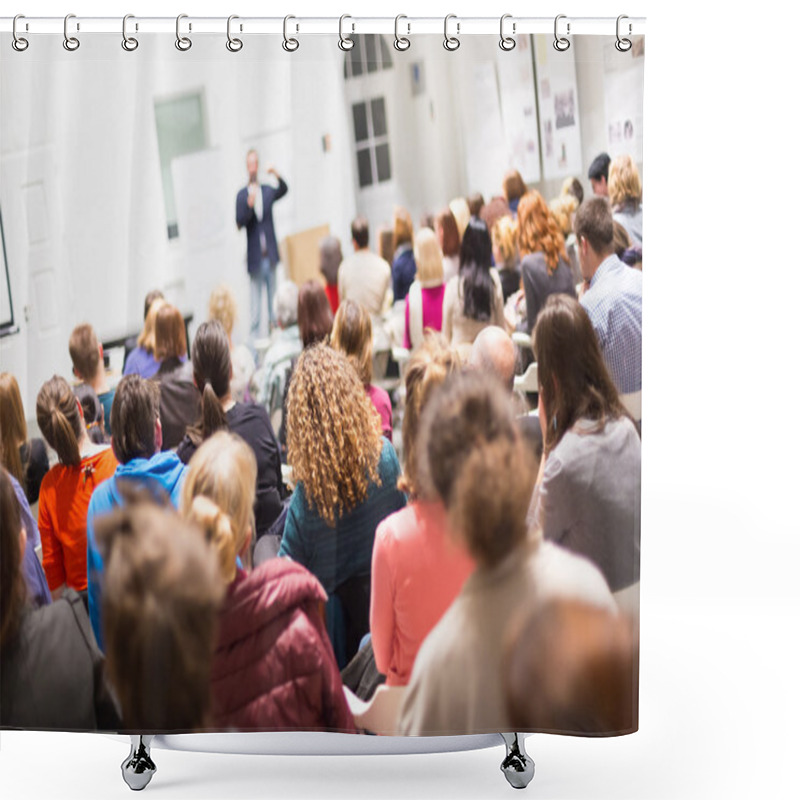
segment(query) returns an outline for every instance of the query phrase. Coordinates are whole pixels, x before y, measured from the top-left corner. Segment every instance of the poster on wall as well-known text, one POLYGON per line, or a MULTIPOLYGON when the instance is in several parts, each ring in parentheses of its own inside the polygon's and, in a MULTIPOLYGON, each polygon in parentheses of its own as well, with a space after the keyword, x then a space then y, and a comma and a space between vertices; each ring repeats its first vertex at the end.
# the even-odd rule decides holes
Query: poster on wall
POLYGON ((554 52, 550 38, 545 35, 535 35, 535 47, 539 105, 539 123, 542 148, 543 179, 552 179, 577 174, 581 168, 581 144, 577 86, 574 55, 571 49, 563 52, 554 52))
POLYGON ((636 37, 629 52, 619 53, 611 41, 604 47, 604 73, 605 115, 609 155, 613 158, 622 154, 629 154, 637 164, 641 164, 643 160, 643 102, 642 97, 644 70, 644 37, 636 37))
POLYGON ((517 169, 527 183, 535 183, 541 179, 538 137, 538 120, 530 37, 519 37, 516 48, 508 52, 497 51, 497 66, 501 109, 509 157, 508 168, 517 169))

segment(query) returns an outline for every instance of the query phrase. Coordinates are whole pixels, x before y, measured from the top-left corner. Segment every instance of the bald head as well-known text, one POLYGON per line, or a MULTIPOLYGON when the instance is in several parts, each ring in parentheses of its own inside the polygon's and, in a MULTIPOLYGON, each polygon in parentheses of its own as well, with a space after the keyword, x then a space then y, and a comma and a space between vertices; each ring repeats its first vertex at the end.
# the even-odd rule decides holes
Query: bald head
POLYGON ((502 328, 495 326, 490 326, 483 329, 474 340, 469 357, 469 365, 475 369, 494 375, 510 393, 513 389, 515 365, 515 347, 510 337, 502 328))

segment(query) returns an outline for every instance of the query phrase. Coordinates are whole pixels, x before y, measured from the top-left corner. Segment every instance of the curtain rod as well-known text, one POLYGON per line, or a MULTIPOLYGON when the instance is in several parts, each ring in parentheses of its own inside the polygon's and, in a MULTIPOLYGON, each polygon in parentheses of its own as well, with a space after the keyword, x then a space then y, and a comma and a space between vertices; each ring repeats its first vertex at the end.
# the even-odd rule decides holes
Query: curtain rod
MULTIPOLYGON (((227 17, 204 17, 181 15, 180 30, 182 35, 207 34, 227 34, 229 29, 235 35, 339 35, 346 37, 361 33, 413 36, 417 34, 446 34, 451 37, 501 33, 501 17, 477 17, 449 15, 446 23, 444 17, 401 16, 397 17, 309 17, 301 16, 279 17, 233 17, 230 22, 227 17)), ((507 37, 529 34, 553 34, 557 28, 557 36, 590 35, 630 36, 645 34, 645 17, 572 17, 565 15, 554 17, 519 17, 503 15, 502 34, 507 37)), ((25 16, 19 15, 16 25, 17 35, 64 34, 66 28, 70 36, 89 33, 122 34, 123 17, 85 17, 70 14, 68 18, 25 16)), ((178 23, 175 17, 137 17, 130 14, 126 23, 127 34, 142 33, 175 33, 178 23)), ((0 32, 11 33, 14 28, 14 17, 1 17, 0 32)))

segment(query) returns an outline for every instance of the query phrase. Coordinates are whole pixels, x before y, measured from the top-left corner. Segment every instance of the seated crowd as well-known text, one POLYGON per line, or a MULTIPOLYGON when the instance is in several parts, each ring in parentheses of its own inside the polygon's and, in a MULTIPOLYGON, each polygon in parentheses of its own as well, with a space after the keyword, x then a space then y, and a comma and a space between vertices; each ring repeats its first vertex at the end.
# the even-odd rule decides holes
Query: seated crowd
POLYGON ((409 213, 398 207, 381 256, 370 250, 368 222, 361 216, 351 224, 353 254, 344 258, 340 241, 330 236, 320 243, 320 280, 297 286, 286 280, 276 292, 276 327, 257 365, 248 347, 234 344, 235 302, 227 286, 215 289, 189 348, 184 317, 158 290, 147 294, 143 326, 115 386, 104 368, 103 348, 90 324, 77 325, 68 343, 75 383, 55 374, 38 389, 35 416, 42 439, 30 438, 15 376, 0 373, 0 727, 151 732, 207 730, 315 730, 363 732, 352 693, 369 702, 382 683, 402 696, 389 728, 398 734, 423 735, 539 730, 591 734, 628 732, 637 728, 639 536, 641 477, 641 417, 629 400, 641 391, 641 185, 632 160, 601 155, 588 172, 596 196, 585 201, 580 181, 571 177, 550 205, 514 171, 504 176, 502 196, 454 199, 415 232, 409 213), (536 389, 514 390, 528 363, 536 364, 536 389))

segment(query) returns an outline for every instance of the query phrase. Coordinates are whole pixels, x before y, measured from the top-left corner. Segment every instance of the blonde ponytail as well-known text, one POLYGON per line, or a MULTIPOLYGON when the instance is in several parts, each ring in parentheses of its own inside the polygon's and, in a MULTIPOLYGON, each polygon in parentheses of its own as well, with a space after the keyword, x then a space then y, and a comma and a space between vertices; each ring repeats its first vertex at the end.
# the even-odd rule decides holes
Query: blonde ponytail
POLYGON ((221 574, 228 584, 235 578, 237 552, 236 541, 233 530, 230 517, 223 511, 210 498, 198 494, 192 501, 186 517, 188 521, 198 526, 205 535, 208 543, 215 548, 218 554, 221 574))

